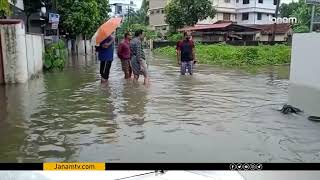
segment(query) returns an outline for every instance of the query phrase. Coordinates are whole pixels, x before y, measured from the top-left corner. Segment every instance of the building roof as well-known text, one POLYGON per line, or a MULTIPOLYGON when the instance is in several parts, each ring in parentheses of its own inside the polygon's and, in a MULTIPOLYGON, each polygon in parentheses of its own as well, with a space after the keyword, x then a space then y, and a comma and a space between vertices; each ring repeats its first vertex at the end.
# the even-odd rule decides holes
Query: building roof
MULTIPOLYGON (((266 24, 256 25, 250 24, 252 25, 245 25, 245 26, 261 29, 261 33, 264 34, 272 34, 273 30, 274 24, 266 24)), ((284 34, 290 32, 292 28, 292 25, 289 23, 283 23, 281 24, 277 24, 276 27, 276 34, 284 34)))
POLYGON ((190 27, 186 27, 181 29, 178 30, 180 31, 197 31, 201 30, 214 29, 224 28, 232 24, 233 23, 222 23, 220 24, 198 24, 190 27))
POLYGON ((243 31, 258 31, 261 29, 257 28, 251 27, 239 25, 233 22, 229 21, 219 21, 213 24, 197 24, 193 26, 189 27, 184 27, 186 28, 179 29, 179 31, 199 31, 220 30, 224 31, 226 30, 243 31))

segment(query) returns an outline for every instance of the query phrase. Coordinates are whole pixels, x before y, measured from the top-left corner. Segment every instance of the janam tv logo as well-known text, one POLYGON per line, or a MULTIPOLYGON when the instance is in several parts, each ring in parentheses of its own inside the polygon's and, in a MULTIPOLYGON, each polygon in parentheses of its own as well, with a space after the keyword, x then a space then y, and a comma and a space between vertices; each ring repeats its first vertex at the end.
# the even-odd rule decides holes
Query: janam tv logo
POLYGON ((87 171, 101 171, 105 170, 105 163, 43 163, 43 170, 56 171, 82 171, 80 170, 87 171))
POLYGON ((269 16, 269 20, 274 23, 280 24, 285 23, 295 24, 299 22, 298 21, 296 17, 277 17, 279 18, 269 16))

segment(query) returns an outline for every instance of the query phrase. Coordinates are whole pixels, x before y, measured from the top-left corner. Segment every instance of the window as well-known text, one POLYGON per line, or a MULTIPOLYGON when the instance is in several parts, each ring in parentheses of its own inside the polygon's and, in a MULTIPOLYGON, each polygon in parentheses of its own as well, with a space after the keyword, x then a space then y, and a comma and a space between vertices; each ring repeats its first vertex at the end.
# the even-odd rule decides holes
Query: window
POLYGON ((161 28, 163 29, 161 30, 166 31, 167 29, 167 27, 165 26, 161 28))
POLYGON ((250 4, 250 0, 243 0, 243 4, 250 4))
POLYGON ((230 21, 231 17, 230 19, 231 15, 230 13, 223 13, 223 20, 228 21, 230 21))
POLYGON ((165 14, 165 10, 163 8, 161 11, 162 14, 165 14))
POLYGON ((263 3, 263 0, 258 0, 258 3, 263 3))
POLYGON ((239 0, 236 0, 236 3, 239 3, 239 0))
POLYGON ((276 5, 277 5, 277 0, 273 0, 273 4, 276 5))
POLYGON ((158 14, 160 14, 160 10, 159 9, 155 12, 158 14))
POLYGON ((257 13, 257 18, 258 20, 262 20, 262 13, 257 13))
POLYGON ((230 0, 224 0, 225 3, 230 3, 230 0))
POLYGON ((118 14, 122 14, 122 6, 116 6, 116 13, 118 14))
POLYGON ((154 11, 152 10, 150 10, 150 14, 154 14, 154 11))
POLYGON ((242 16, 242 20, 249 20, 249 13, 243 13, 242 16))

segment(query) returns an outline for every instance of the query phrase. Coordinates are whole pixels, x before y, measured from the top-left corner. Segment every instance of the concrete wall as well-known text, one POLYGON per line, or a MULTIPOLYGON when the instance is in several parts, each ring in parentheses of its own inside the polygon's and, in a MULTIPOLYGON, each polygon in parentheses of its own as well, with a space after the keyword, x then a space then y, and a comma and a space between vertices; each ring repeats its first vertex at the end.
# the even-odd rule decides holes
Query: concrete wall
POLYGON ((291 71, 290 82, 292 83, 304 85, 314 87, 320 89, 320 61, 319 57, 320 37, 320 33, 304 33, 300 34, 294 34, 293 37, 292 54, 291 71))
POLYGON ((292 53, 290 75, 289 101, 290 104, 298 107, 306 111, 306 113, 317 116, 320 116, 320 70, 319 72, 320 66, 319 52, 320 42, 320 33, 304 33, 300 34, 294 34, 292 44, 292 53))
POLYGON ((18 24, 4 24, 0 26, 1 38, 3 58, 4 68, 5 83, 25 83, 28 79, 28 74, 26 50, 25 31, 24 26, 22 22, 18 24))
POLYGON ((39 73, 42 72, 43 65, 43 61, 44 45, 43 37, 44 36, 40 35, 27 34, 26 37, 27 58, 28 62, 28 77, 29 79, 34 75, 39 73))
POLYGON ((165 19, 165 14, 161 12, 163 12, 163 8, 159 8, 161 9, 150 9, 149 14, 150 12, 149 18, 149 22, 150 26, 153 26, 162 25, 166 24, 165 19))
POLYGON ((0 30, 3 59, 4 79, 6 84, 11 83, 24 83, 28 81, 32 76, 42 71, 42 60, 44 49, 43 41, 42 36, 36 35, 25 35, 25 27, 23 21, 11 20, 13 21, 9 21, 0 23, 0 30))
POLYGON ((155 26, 166 26, 167 24, 165 22, 165 16, 164 12, 163 12, 166 5, 169 1, 165 0, 149 0, 149 13, 148 11, 149 17, 149 24, 154 30, 155 28, 155 26))
MULTIPOLYGON (((69 53, 76 53, 77 50, 78 52, 78 54, 83 55, 85 54, 85 41, 83 40, 78 40, 80 39, 76 40, 74 44, 73 45, 71 40, 70 40, 67 42, 67 46, 69 53), (75 51, 72 51, 73 48, 74 48, 75 51), (74 45, 75 47, 71 47, 74 45)), ((92 40, 88 40, 86 41, 87 45, 87 54, 93 54, 95 51, 95 49, 92 42, 90 41, 92 40)))

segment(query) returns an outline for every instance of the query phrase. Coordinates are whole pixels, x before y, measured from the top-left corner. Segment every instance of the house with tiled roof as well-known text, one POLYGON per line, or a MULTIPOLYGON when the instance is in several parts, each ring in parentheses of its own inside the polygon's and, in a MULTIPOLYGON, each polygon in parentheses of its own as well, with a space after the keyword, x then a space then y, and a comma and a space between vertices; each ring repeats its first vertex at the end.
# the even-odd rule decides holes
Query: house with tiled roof
MULTIPOLYGON (((195 41, 203 41, 207 42, 218 41, 241 40, 248 41, 271 41, 272 34, 274 25, 273 24, 251 25, 241 25, 234 22, 228 21, 219 21, 212 24, 197 24, 193 26, 189 27, 185 27, 179 30, 180 32, 187 31, 191 31, 195 41)), ((286 41, 291 37, 292 33, 292 28, 290 24, 277 24, 275 34, 275 41, 286 41)))
POLYGON ((291 24, 289 23, 284 23, 280 24, 276 24, 276 26, 273 25, 275 24, 265 24, 259 25, 255 24, 251 25, 245 25, 249 27, 261 29, 260 34, 259 32, 256 36, 256 40, 261 41, 270 41, 272 40, 273 28, 275 28, 275 41, 286 41, 290 39, 291 39, 293 33, 293 29, 291 24))

